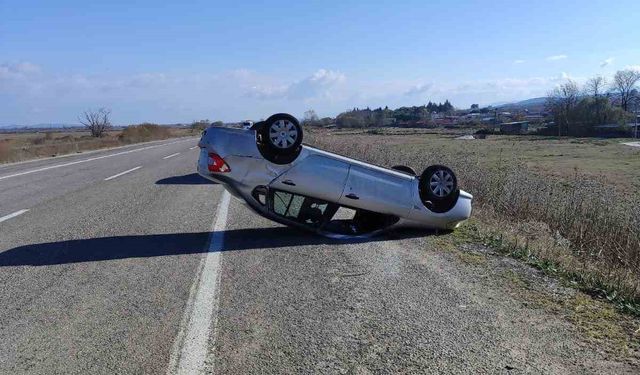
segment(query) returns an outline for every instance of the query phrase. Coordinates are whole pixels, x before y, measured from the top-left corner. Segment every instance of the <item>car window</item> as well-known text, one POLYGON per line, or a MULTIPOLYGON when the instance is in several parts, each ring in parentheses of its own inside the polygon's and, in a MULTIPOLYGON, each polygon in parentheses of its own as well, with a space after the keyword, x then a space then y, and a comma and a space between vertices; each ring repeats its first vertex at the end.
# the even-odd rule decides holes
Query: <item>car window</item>
POLYGON ((274 213, 285 218, 296 221, 302 224, 318 227, 324 223, 325 213, 329 206, 329 202, 292 193, 283 191, 275 190, 272 196, 272 209, 274 213))

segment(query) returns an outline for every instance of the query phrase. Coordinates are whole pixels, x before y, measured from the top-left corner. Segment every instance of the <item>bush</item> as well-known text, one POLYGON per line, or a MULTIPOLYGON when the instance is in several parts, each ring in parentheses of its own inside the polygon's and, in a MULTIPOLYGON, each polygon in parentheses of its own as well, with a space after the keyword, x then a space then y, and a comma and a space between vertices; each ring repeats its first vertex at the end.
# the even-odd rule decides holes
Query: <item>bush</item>
POLYGON ((0 162, 5 162, 9 161, 11 153, 11 141, 7 140, 0 140, 0 162))
POLYGON ((167 139, 171 137, 171 129, 160 125, 147 123, 136 125, 131 125, 125 128, 119 136, 119 138, 122 142, 129 143, 134 143, 153 140, 167 139))
MULTIPOLYGON (((191 127, 192 133, 200 133, 206 129, 210 124, 209 120, 200 120, 198 121, 194 121, 191 125, 191 127)), ((221 121, 217 121, 217 122, 213 124, 217 124, 221 121)))
POLYGON ((33 145, 43 145, 46 141, 45 137, 34 137, 36 138, 31 138, 30 141, 33 145))

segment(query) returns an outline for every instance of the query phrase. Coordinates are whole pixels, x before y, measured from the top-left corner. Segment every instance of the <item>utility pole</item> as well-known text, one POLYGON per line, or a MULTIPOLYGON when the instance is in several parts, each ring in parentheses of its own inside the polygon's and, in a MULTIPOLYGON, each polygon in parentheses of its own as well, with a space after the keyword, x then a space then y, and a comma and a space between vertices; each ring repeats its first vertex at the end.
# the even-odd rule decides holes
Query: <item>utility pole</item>
POLYGON ((628 103, 633 105, 634 112, 633 110, 634 118, 634 133, 633 137, 636 139, 638 138, 638 119, 639 115, 638 115, 640 104, 640 96, 637 91, 638 90, 633 90, 631 96, 628 103))
POLYGON ((638 137, 638 111, 640 104, 640 97, 635 97, 633 102, 634 106, 634 136, 633 136, 636 140, 638 137))

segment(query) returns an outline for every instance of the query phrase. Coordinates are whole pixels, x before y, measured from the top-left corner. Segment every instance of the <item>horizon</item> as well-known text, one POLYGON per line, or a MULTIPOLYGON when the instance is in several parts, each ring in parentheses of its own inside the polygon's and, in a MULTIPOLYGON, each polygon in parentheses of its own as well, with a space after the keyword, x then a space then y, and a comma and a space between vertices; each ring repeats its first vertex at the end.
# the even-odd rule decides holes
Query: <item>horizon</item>
MULTIPOLYGON (((36 123, 27 125, 17 124, 4 124, 0 123, 0 129, 18 129, 22 128, 47 129, 47 128, 54 129, 84 127, 84 125, 79 122, 73 123, 66 123, 54 122, 48 123, 36 123)), ((545 99, 542 97, 536 97, 520 101, 495 103, 484 106, 480 106, 480 108, 493 108, 498 109, 512 105, 516 105, 522 102, 541 99, 545 99)), ((163 123, 152 123, 154 124, 163 126, 188 125, 198 121, 208 120, 212 123, 220 120, 203 119, 187 122, 163 123)), ((364 109, 376 110, 387 106, 380 106, 373 108, 369 107, 357 108, 356 107, 349 109, 337 114, 323 117, 329 117, 335 119, 338 115, 354 110, 366 110, 364 109)), ((257 121, 264 120, 264 118, 260 119, 244 119, 240 120, 222 121, 226 124, 237 124, 243 121, 257 121)), ((143 123, 133 123, 113 124, 112 122, 111 126, 116 127, 125 127, 138 125, 143 123)), ((423 107, 427 104, 421 104, 414 106, 402 106, 388 109, 396 110, 402 107, 423 107)), ((468 111, 472 108, 459 108, 452 104, 454 108, 454 111, 468 111)), ((433 104, 443 104, 443 102, 433 102, 433 104)), ((302 115, 296 117, 303 119, 302 115)))
POLYGON ((0 5, 3 16, 0 32, 0 126, 64 123, 75 124, 78 115, 89 108, 110 107, 114 124, 153 123, 187 123, 202 119, 229 122, 264 118, 275 112, 289 112, 300 117, 306 110, 314 109, 320 117, 333 116, 350 108, 418 106, 447 99, 458 109, 542 97, 556 85, 570 78, 580 83, 598 74, 610 78, 617 69, 640 69, 640 32, 629 15, 640 10, 640 3, 627 0, 612 5, 604 0, 575 5, 544 1, 521 8, 506 2, 456 3, 408 1, 401 6, 386 2, 326 2, 322 4, 290 4, 285 2, 229 4, 213 4, 201 1, 160 6, 151 2, 95 4, 73 1, 48 2, 4 0, 0 5))

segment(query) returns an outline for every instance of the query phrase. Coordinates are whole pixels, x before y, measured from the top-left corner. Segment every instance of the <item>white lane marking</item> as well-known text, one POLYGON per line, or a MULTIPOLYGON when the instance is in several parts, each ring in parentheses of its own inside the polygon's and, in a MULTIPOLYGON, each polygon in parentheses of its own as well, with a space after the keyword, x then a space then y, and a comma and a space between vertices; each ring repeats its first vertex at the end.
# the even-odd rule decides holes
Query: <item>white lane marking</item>
POLYGON ((138 167, 133 168, 123 172, 117 174, 106 178, 105 177, 104 181, 108 181, 116 178, 121 176, 139 169, 143 167, 142 166, 138 166, 138 167))
POLYGON ((189 148, 189 150, 192 150, 197 148, 199 146, 196 146, 189 148))
POLYGON ((218 298, 220 252, 223 248, 224 236, 230 199, 230 194, 225 190, 218 208, 214 225, 209 238, 208 251, 202 262, 199 273, 192 286, 188 305, 184 313, 180 331, 174 343, 169 366, 167 373, 172 375, 193 374, 203 373, 209 347, 209 337, 215 338, 217 322, 218 304, 218 298))
POLYGON ((1 217, 0 218, 0 223, 10 219, 18 216, 30 210, 28 209, 24 209, 17 211, 8 215, 1 217))
POLYGON ((169 143, 158 145, 149 146, 137 149, 125 151, 107 155, 76 161, 67 163, 44 167, 14 174, 0 177, 0 180, 6 179, 10 178, 44 171, 52 169, 64 167, 78 164, 112 157, 131 153, 169 145, 185 141, 176 141, 169 143))
POLYGON ((167 159, 171 158, 180 154, 179 152, 177 153, 176 153, 163 157, 163 159, 167 159))

